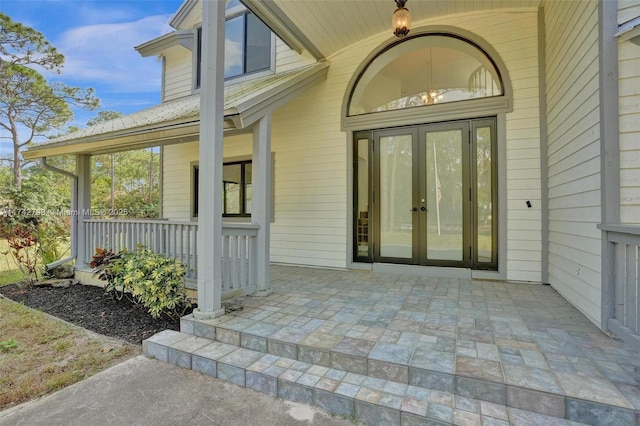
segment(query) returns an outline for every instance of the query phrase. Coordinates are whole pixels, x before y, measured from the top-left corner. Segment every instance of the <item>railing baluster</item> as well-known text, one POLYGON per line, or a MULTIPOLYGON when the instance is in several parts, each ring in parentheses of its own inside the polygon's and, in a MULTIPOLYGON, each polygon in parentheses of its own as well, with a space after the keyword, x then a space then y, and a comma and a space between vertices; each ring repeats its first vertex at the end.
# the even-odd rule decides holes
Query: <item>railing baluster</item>
POLYGON ((194 254, 193 263, 192 265, 194 269, 193 276, 194 279, 197 279, 197 275, 198 253, 197 249, 198 245, 198 241, 197 224, 193 226, 193 231, 194 239, 193 237, 194 245, 194 254))
POLYGON ((617 261, 616 267, 617 269, 615 287, 615 318, 619 321, 624 324, 625 314, 624 315, 625 307, 625 292, 626 272, 625 257, 626 253, 625 246, 619 243, 616 247, 616 256, 617 261))
POLYGON ((238 255, 238 263, 239 271, 238 269, 239 281, 239 285, 242 287, 249 287, 249 281, 248 281, 246 264, 247 260, 247 236, 239 236, 238 239, 239 246, 238 255))
POLYGON ((229 244, 230 236, 223 236, 223 240, 222 245, 223 245, 222 252, 222 278, 222 285, 223 291, 227 291, 233 288, 233 287, 230 281, 230 265, 229 244))
MULTIPOLYGON (((108 248, 116 252, 125 248, 133 252, 140 243, 157 253, 180 260, 185 266, 187 278, 197 279, 198 246, 197 223, 157 220, 87 219, 85 223, 87 253, 77 253, 90 261, 96 247, 108 248)), ((248 293, 255 291, 256 277, 256 264, 255 266, 257 225, 223 223, 222 254, 222 272, 223 292, 245 288, 248 293)))
POLYGON ((608 265, 608 271, 603 272, 602 283, 603 302, 602 315, 602 325, 603 329, 614 333, 640 351, 640 226, 615 224, 602 224, 597 227, 602 230, 608 247, 605 265, 608 265), (615 306, 611 309, 612 301, 615 306))
POLYGON ((635 326, 635 333, 640 336, 640 247, 636 247, 635 253, 636 267, 636 280, 634 284, 636 289, 635 292, 636 299, 635 300, 636 311, 635 326))
POLYGON ((625 313, 624 324, 637 334, 636 324, 637 314, 636 308, 637 288, 637 274, 636 276, 637 268, 637 258, 636 260, 637 247, 631 245, 627 245, 625 254, 626 272, 625 282, 626 292, 625 299, 628 303, 625 303, 625 313))
POLYGON ((231 249, 231 284, 234 289, 242 286, 239 277, 239 267, 238 269, 239 258, 238 241, 240 237, 238 236, 232 236, 230 241, 231 249))

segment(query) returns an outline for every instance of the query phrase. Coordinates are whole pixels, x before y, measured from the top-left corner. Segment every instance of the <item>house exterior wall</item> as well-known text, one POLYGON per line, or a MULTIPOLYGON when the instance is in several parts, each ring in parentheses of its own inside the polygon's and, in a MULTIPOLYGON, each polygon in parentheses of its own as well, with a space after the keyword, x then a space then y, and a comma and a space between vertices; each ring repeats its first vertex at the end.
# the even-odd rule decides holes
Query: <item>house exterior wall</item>
POLYGON ((191 94, 193 89, 192 60, 192 52, 181 46, 176 46, 169 49, 165 52, 165 65, 163 83, 163 102, 174 100, 191 94))
POLYGON ((545 2, 546 71, 548 184, 549 246, 548 259, 550 284, 594 322, 600 323, 601 256, 601 234, 596 225, 600 222, 601 214, 600 199, 600 158, 598 32, 598 1, 575 1, 551 0, 545 2))
MULTIPOLYGON (((194 61, 195 49, 195 38, 193 52, 183 47, 175 46, 162 53, 166 60, 166 66, 164 72, 163 91, 164 95, 163 102, 194 94, 194 77, 192 73, 194 61)), ((308 54, 299 55, 288 47, 283 41, 275 37, 275 73, 288 71, 306 65, 314 64, 314 59, 308 54)), ((183 30, 194 30, 202 26, 202 5, 200 0, 191 10, 181 23, 178 29, 183 30)), ((233 84, 233 79, 228 81, 228 84, 233 84)))
MULTIPOLYGON (((292 101, 274 114, 273 136, 274 146, 286 144, 292 146, 277 157, 276 168, 276 221, 272 228, 272 260, 307 264, 313 262, 330 262, 330 266, 345 266, 345 259, 350 259, 346 225, 349 220, 347 207, 351 194, 345 182, 352 166, 346 162, 351 143, 346 134, 340 131, 341 112, 340 107, 353 74, 370 52, 390 38, 386 33, 363 41, 329 58, 330 66, 327 81, 321 86, 292 101), (313 241, 321 242, 326 261, 319 258, 313 241), (286 215, 291 221, 279 221, 281 208, 287 208, 286 215), (286 162, 286 176, 282 175, 280 170, 286 162), (278 185, 286 185, 285 193, 278 185)), ((507 223, 507 278, 512 280, 541 281, 540 170, 540 142, 539 133, 537 17, 536 10, 528 13, 477 13, 439 18, 436 24, 453 26, 470 31, 483 38, 495 48, 508 68, 514 92, 514 112, 507 114, 506 129, 507 199, 499 201, 508 206, 507 223), (533 207, 527 209, 526 200, 531 200, 533 207)), ((425 21, 414 24, 417 29, 432 22, 425 21)))
MULTIPOLYGON (((182 143, 163 147, 163 161, 162 165, 163 171, 163 192, 162 196, 163 212, 163 218, 171 220, 186 221, 192 219, 191 214, 193 191, 191 179, 192 165, 198 162, 199 154, 198 142, 182 143)), ((251 134, 225 138, 224 153, 225 159, 249 156, 251 155, 252 139, 251 134)))
MULTIPOLYGON (((640 139, 640 47, 630 41, 620 41, 618 46, 619 66, 619 103, 620 125, 620 161, 621 165, 620 176, 621 184, 620 191, 621 207, 620 212, 621 222, 627 224, 640 225, 640 147, 638 143, 640 139)), ((640 3, 636 0, 619 1, 618 21, 619 25, 640 16, 640 3)))
MULTIPOLYGON (((271 261, 276 262, 331 267, 346 267, 351 257, 351 248, 348 244, 350 192, 347 180, 352 167, 348 162, 348 150, 352 149, 350 137, 341 130, 341 107, 352 77, 369 53, 391 39, 387 32, 357 43, 327 58, 330 65, 327 79, 273 113, 272 150, 275 155, 274 188, 274 216, 271 228, 271 261)), ((507 215, 499 220, 506 221, 507 237, 507 279, 541 282, 541 216, 540 125, 538 83, 538 34, 537 9, 518 11, 467 13, 414 23, 414 28, 436 25, 449 25, 474 33, 492 45, 507 67, 513 90, 513 112, 506 114, 506 145, 499 150, 506 158, 506 200, 499 200, 507 206, 507 215), (532 201, 532 208, 527 207, 526 200, 532 201)), ((164 178, 163 211, 166 218, 188 221, 190 206, 186 189, 190 186, 189 166, 198 156, 197 143, 164 147, 164 178)), ((251 141, 235 136, 225 139, 224 158, 251 154, 251 141)), ((291 52, 278 45, 278 70, 306 63, 310 60, 304 56, 297 62, 291 52)))

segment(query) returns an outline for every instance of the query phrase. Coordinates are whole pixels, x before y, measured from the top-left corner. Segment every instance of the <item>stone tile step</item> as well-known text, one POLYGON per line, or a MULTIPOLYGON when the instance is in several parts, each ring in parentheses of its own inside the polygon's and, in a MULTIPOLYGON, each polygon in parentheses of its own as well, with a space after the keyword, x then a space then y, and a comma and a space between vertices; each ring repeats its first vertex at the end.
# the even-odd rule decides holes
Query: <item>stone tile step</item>
POLYGON ((182 332, 166 330, 143 341, 143 352, 148 356, 280 398, 315 405, 338 416, 355 419, 367 425, 462 424, 486 424, 507 425, 512 423, 525 424, 559 424, 636 425, 636 414, 631 410, 538 392, 511 386, 505 387, 500 398, 493 396, 498 402, 488 400, 477 392, 486 384, 469 382, 465 377, 454 377, 455 393, 366 375, 277 355, 182 332))
MULTIPOLYGON (((194 320, 190 315, 181 318, 181 330, 186 333, 260 352, 361 375, 452 394, 498 404, 504 404, 565 419, 566 410, 627 413, 622 417, 634 415, 640 420, 640 411, 635 411, 629 406, 617 405, 627 402, 620 399, 612 398, 596 401, 567 394, 541 371, 508 366, 504 374, 509 375, 510 383, 506 381, 500 363, 458 355, 454 360, 454 355, 431 350, 417 349, 411 354, 411 344, 403 345, 346 338, 325 333, 307 333, 303 330, 284 328, 239 317, 228 316, 212 320, 194 320), (453 365, 455 361, 458 365, 454 374, 453 365), (440 357, 450 355, 450 359, 440 357)), ((592 393, 585 391, 585 396, 592 393)))

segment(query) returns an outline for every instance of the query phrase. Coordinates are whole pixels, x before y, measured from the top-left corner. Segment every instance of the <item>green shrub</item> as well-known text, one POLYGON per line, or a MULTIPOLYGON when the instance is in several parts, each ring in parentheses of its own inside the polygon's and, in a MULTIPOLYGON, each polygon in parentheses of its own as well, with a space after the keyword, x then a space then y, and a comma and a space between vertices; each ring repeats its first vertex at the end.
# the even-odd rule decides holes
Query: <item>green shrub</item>
POLYGON ((139 246, 135 252, 124 251, 116 253, 103 249, 98 249, 93 258, 91 265, 96 272, 100 273, 100 278, 107 280, 106 291, 113 294, 120 300, 124 295, 130 294, 135 301, 145 306, 152 317, 157 318, 163 313, 172 318, 180 315, 190 304, 184 286, 185 267, 180 261, 160 255, 143 246, 139 246))

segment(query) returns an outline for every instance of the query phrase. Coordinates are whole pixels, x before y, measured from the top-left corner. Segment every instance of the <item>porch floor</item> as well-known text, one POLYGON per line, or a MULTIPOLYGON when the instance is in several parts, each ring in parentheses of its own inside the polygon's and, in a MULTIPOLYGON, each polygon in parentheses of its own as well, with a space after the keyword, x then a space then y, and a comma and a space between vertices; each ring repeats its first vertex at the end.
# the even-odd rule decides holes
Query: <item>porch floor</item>
MULTIPOLYGON (((558 418, 593 424, 633 424, 640 419, 640 355, 627 345, 604 334, 549 286, 446 278, 432 278, 358 271, 344 271, 273 265, 272 270, 272 295, 263 298, 243 297, 225 303, 228 315, 207 321, 183 320, 183 332, 204 336, 214 333, 217 341, 324 367, 317 370, 315 384, 330 379, 332 389, 346 384, 351 391, 379 401, 389 395, 389 384, 375 381, 388 380, 404 389, 418 387, 541 413, 558 418)), ((273 367, 267 357, 261 360, 260 371, 273 367)))

